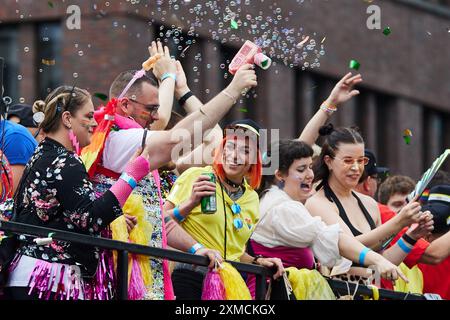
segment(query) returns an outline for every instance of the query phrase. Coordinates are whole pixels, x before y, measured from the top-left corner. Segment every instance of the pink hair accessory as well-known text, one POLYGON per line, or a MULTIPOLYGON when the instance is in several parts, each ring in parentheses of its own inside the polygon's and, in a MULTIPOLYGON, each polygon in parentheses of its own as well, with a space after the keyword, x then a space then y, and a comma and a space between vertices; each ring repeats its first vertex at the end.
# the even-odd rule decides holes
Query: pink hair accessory
POLYGON ((74 149, 77 155, 80 155, 80 149, 79 142, 77 138, 72 129, 70 129, 69 132, 69 138, 74 149))

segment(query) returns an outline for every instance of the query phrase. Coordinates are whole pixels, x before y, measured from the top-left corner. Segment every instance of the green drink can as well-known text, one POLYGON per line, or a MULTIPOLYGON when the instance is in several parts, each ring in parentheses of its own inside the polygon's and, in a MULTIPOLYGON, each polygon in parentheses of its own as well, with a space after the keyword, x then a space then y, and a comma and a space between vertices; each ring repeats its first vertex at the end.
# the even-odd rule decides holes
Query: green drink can
MULTIPOLYGON (((215 194, 210 196, 204 197, 201 200, 201 209, 202 213, 207 214, 212 214, 216 212, 217 210, 217 205, 216 196, 215 194)), ((215 184, 216 183, 216 179, 214 173, 205 173, 202 175, 211 177, 210 178, 210 182, 214 183, 215 184)))

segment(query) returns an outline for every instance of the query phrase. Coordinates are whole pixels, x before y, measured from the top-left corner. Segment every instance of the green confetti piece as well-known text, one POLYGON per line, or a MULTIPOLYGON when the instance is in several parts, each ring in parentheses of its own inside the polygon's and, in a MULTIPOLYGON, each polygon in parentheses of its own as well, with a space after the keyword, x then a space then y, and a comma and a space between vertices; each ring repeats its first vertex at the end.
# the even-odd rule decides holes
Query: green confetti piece
POLYGON ((238 24, 235 20, 231 20, 231 28, 234 29, 238 29, 238 24))
POLYGON ((390 34, 391 34, 392 31, 391 31, 390 27, 386 27, 383 31, 383 34, 387 36, 390 34))
POLYGON ((411 136, 403 136, 404 139, 406 144, 409 145, 410 145, 411 141, 411 136))
POLYGON ((48 3, 49 7, 54 8, 54 4, 50 1, 48 1, 48 3))
POLYGON ((240 110, 239 108, 239 111, 246 113, 249 111, 245 108, 241 108, 240 110))
POLYGON ((108 96, 106 94, 100 93, 94 93, 94 96, 98 98, 103 101, 107 101, 108 100, 108 96))
POLYGON ((351 60, 349 64, 349 67, 352 69, 359 70, 360 66, 361 66, 359 62, 355 60, 351 60))

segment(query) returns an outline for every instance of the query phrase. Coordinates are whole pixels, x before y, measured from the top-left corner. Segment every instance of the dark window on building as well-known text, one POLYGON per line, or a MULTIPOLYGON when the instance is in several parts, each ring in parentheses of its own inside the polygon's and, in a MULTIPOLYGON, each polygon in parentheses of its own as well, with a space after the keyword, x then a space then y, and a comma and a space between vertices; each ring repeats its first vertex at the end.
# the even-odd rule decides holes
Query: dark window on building
POLYGON ((19 64, 18 58, 16 53, 18 48, 17 37, 18 39, 18 34, 17 29, 11 26, 0 27, 0 57, 3 57, 5 59, 4 80, 4 96, 8 96, 12 98, 12 101, 18 101, 19 97, 19 88, 17 75, 18 73, 19 64))
POLYGON ((51 91, 62 84, 61 54, 62 52, 62 34, 61 25, 58 21, 54 23, 42 23, 37 26, 37 64, 39 71, 37 74, 37 93, 39 98, 44 99, 48 94, 51 91))

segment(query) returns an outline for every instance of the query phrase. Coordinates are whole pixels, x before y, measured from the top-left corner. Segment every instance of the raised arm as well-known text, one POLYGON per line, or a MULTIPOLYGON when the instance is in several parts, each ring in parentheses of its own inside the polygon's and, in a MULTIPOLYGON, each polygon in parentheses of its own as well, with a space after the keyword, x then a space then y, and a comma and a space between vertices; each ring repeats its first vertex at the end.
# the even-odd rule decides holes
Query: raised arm
MULTIPOLYGON (((214 149, 219 146, 223 138, 222 130, 218 123, 214 128, 204 134, 200 146, 196 143, 190 147, 191 152, 181 155, 180 159, 177 161, 176 165, 178 173, 181 174, 190 167, 210 165, 212 164, 213 154, 214 149)), ((176 61, 177 71, 177 81, 175 89, 175 96, 178 101, 182 100, 180 103, 188 115, 200 109, 204 105, 190 90, 184 70, 180 62, 176 61)))
POLYGON ((248 64, 240 68, 229 86, 209 102, 196 111, 189 115, 175 126, 172 130, 165 132, 154 132, 147 140, 147 148, 149 149, 151 169, 153 170, 165 164, 171 160, 177 161, 179 159, 171 159, 172 149, 185 138, 190 139, 191 144, 195 144, 194 131, 199 129, 203 132, 214 127, 225 115, 236 102, 241 93, 246 89, 257 86, 256 75, 252 65, 248 64))
POLYGON ((217 147, 219 147, 221 142, 223 138, 223 134, 221 129, 219 125, 216 125, 213 129, 208 132, 204 134, 203 143, 195 148, 192 152, 182 156, 176 163, 176 169, 179 174, 192 167, 201 167, 213 164, 214 152, 217 147))
POLYGON ((348 73, 338 82, 326 100, 305 127, 298 139, 299 140, 303 141, 312 146, 316 141, 319 135, 319 128, 325 124, 331 116, 334 111, 342 104, 349 100, 360 93, 358 90, 353 90, 353 87, 362 81, 362 78, 360 74, 352 76, 352 73, 348 73))
POLYGON ((179 102, 184 96, 184 103, 180 106, 184 108, 184 109, 188 115, 200 109, 204 105, 191 91, 188 85, 186 76, 183 68, 180 62, 176 60, 177 76, 177 80, 175 88, 175 97, 179 102), (188 93, 189 97, 185 95, 188 93))
MULTIPOLYGON (((159 102, 160 106, 158 110, 158 119, 151 126, 151 130, 164 130, 169 122, 171 115, 173 104, 173 96, 175 85, 175 80, 170 78, 169 78, 160 83, 159 94, 159 102)), ((172 73, 176 75, 176 68, 175 63, 165 63, 164 65, 161 63, 157 63, 152 71, 157 79, 160 80, 164 73, 172 73)), ((163 48, 162 44, 158 41, 157 43, 153 41, 151 46, 149 48, 149 52, 152 57, 157 54, 161 55, 163 60, 171 60, 170 52, 167 46, 163 48)))

